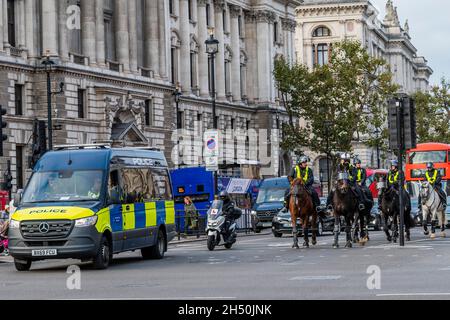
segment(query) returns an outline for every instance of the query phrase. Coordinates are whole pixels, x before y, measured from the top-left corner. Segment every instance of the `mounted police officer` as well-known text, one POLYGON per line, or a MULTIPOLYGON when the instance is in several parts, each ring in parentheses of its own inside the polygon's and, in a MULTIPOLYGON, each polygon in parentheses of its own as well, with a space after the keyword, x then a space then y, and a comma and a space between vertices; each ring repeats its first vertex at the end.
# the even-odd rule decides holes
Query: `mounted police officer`
MULTIPOLYGON (((338 173, 347 173, 349 177, 349 181, 352 191, 355 195, 357 199, 359 206, 359 210, 361 211, 365 209, 365 198, 362 190, 359 186, 357 182, 358 173, 355 167, 351 163, 351 155, 347 153, 343 153, 341 156, 341 160, 338 166, 338 173)), ((332 202, 334 194, 334 191, 330 191, 327 201, 327 206, 328 210, 332 210, 332 202)), ((362 176, 362 170, 361 172, 361 178, 362 176)))
MULTIPOLYGON (((425 174, 424 180, 429 182, 432 187, 433 185, 433 187, 439 195, 441 200, 445 207, 447 206, 447 196, 444 191, 442 187, 442 177, 439 171, 435 168, 433 163, 429 162, 428 164, 427 162, 427 171, 425 174)), ((422 205, 420 194, 418 199, 419 207, 420 210, 422 205)))
POLYGON ((367 202, 372 202, 370 205, 371 206, 373 205, 373 198, 372 194, 370 190, 367 186, 366 184, 367 178, 367 173, 366 169, 362 167, 362 162, 360 159, 356 158, 354 161, 354 165, 353 169, 352 176, 354 179, 356 184, 361 189, 364 198, 365 204, 370 204, 367 202))
MULTIPOLYGON (((398 187, 399 185, 400 174, 399 169, 399 165, 397 160, 392 160, 391 163, 391 167, 388 173, 386 186, 387 188, 385 189, 388 189, 392 187, 398 187)), ((382 197, 384 190, 381 190, 379 194, 379 201, 378 203, 380 212, 382 209, 382 197)))
MULTIPOLYGON (((315 189, 313 187, 314 181, 314 174, 312 169, 308 165, 308 157, 302 156, 299 160, 296 166, 292 169, 288 178, 291 183, 296 179, 302 179, 304 183, 305 187, 308 192, 312 197, 313 204, 316 209, 317 210, 320 205, 320 201, 319 196, 315 189)), ((290 189, 285 196, 285 203, 287 210, 289 207, 290 189)))

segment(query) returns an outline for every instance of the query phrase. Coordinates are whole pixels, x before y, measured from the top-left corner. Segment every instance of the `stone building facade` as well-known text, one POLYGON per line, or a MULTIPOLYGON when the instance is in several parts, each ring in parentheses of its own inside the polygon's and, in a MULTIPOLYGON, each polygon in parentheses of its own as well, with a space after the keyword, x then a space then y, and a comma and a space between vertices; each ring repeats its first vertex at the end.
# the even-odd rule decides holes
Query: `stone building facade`
MULTIPOLYGON (((294 62, 295 8, 301 2, 292 0, 52 0, 0 0, 0 104, 7 108, 8 141, 4 143, 5 155, 0 161, 0 170, 4 173, 6 161, 11 159, 14 189, 24 187, 30 172, 26 163, 30 155, 34 119, 47 120, 47 95, 46 72, 41 62, 49 55, 55 63, 51 71, 52 90, 57 91, 59 83, 64 82, 64 93, 52 95, 52 114, 55 127, 53 138, 55 144, 85 144, 101 142, 130 146, 150 146, 162 148, 171 162, 178 116, 184 130, 197 137, 206 129, 212 127, 209 68, 204 42, 209 35, 208 28, 214 28, 213 33, 220 43, 215 65, 219 129, 254 129, 279 129, 287 119, 273 81, 272 70, 275 57, 282 54, 288 61, 294 62), (183 91, 177 114, 173 95, 177 82, 183 91)), ((265 176, 274 176, 288 171, 292 161, 289 154, 280 152, 271 138, 264 142, 269 149, 270 166, 265 176)), ((235 168, 238 160, 250 160, 247 153, 226 162, 235 168)), ((256 155, 254 163, 258 163, 260 155, 256 155)))
MULTIPOLYGON (((372 56, 384 58, 389 64, 394 75, 394 81, 401 87, 400 92, 410 94, 420 90, 428 90, 429 84, 429 79, 433 72, 427 64, 427 60, 417 54, 417 50, 412 43, 409 31, 409 25, 407 20, 402 27, 393 0, 388 0, 386 4, 386 15, 382 22, 379 18, 379 13, 369 0, 304 0, 296 10, 297 29, 295 39, 296 60, 311 67, 316 64, 322 64, 327 63, 331 53, 333 43, 347 39, 359 40, 372 56)), ((362 160, 364 165, 372 167, 377 167, 377 151, 355 142, 354 153, 362 160)), ((317 174, 321 170, 326 173, 326 158, 321 155, 312 155, 317 174)))

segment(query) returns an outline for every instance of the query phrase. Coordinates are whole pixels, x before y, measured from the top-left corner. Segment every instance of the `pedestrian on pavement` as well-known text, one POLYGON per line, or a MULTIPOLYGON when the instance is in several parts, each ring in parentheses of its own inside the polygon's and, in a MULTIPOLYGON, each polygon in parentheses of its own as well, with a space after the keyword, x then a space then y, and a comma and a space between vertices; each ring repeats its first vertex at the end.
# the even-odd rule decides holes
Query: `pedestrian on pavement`
POLYGON ((184 199, 185 223, 185 235, 187 235, 188 228, 192 229, 190 230, 194 230, 197 228, 198 224, 198 213, 196 208, 191 198, 189 197, 185 197, 184 199))

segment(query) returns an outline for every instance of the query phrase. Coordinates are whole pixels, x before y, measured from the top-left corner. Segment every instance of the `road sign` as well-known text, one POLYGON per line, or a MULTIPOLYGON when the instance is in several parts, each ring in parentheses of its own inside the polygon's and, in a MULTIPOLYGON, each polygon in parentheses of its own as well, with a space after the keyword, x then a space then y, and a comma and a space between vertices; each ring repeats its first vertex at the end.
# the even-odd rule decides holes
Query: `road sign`
POLYGON ((205 132, 204 137, 204 160, 206 167, 207 171, 218 171, 219 167, 219 155, 220 147, 219 138, 219 134, 218 130, 210 130, 205 132))

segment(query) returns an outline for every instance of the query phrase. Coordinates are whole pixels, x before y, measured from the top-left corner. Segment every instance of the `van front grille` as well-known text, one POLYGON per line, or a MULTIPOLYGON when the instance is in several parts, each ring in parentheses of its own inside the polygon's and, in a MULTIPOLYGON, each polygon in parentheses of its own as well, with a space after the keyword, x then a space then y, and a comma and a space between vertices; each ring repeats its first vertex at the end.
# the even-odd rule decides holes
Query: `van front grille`
POLYGON ((63 221, 26 221, 21 223, 20 228, 22 234, 24 238, 31 239, 46 239, 63 238, 67 237, 70 233, 73 226, 73 222, 65 220, 63 221))

